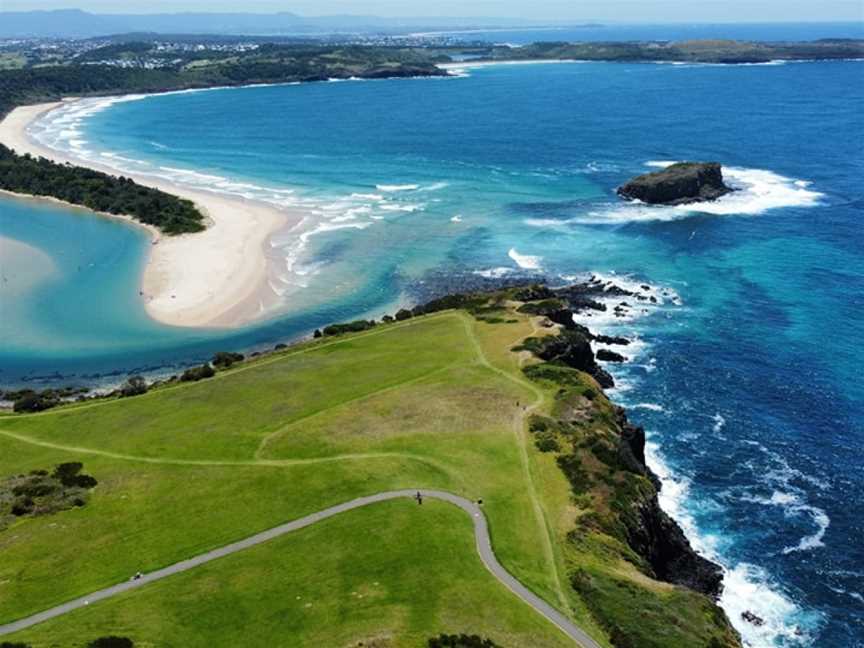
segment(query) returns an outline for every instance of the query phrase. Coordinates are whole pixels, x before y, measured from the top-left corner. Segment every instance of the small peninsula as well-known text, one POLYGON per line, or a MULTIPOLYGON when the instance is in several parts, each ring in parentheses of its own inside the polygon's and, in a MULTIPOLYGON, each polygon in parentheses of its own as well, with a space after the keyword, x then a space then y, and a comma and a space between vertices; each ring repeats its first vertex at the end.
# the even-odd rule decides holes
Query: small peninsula
POLYGON ((156 227, 168 235, 199 232, 204 229, 204 217, 192 202, 163 191, 138 184, 126 177, 118 177, 83 167, 60 164, 41 157, 36 158, 28 154, 20 156, 4 145, 0 143, 0 190, 27 195, 51 197, 100 212, 131 217, 144 224, 156 227))

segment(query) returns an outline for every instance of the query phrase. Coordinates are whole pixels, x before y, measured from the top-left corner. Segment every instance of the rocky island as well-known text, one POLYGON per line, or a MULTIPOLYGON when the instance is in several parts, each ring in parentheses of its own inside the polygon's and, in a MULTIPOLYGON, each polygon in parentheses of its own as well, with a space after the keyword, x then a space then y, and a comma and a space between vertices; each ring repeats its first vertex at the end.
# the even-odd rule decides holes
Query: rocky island
POLYGON ((679 162, 660 171, 643 174, 632 179, 617 189, 617 194, 626 199, 637 199, 648 204, 675 205, 714 200, 734 190, 724 183, 721 165, 716 162, 679 162))

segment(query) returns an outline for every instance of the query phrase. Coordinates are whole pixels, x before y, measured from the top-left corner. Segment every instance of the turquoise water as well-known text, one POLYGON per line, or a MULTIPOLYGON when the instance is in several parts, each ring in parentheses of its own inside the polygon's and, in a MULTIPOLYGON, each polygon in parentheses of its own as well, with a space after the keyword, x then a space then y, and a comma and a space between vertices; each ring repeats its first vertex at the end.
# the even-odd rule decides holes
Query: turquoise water
POLYGON ((35 132, 43 141, 116 166, 307 210, 302 240, 286 232, 275 237, 271 254, 282 265, 278 285, 295 307, 290 314, 242 331, 199 333, 148 323, 135 299, 135 276, 147 241, 122 224, 93 219, 85 237, 62 210, 1 205, 0 233, 33 245, 55 259, 66 255, 71 241, 86 241, 65 268, 114 259, 83 281, 68 276, 52 296, 37 285, 30 296, 3 306, 19 322, 32 322, 32 329, 0 352, 6 375, 102 373, 200 358, 218 348, 248 348, 294 337, 326 323, 368 313, 381 314, 395 302, 494 277, 544 276, 559 282, 591 272, 651 285, 664 302, 622 320, 594 317, 587 323, 637 338, 625 352, 633 361, 616 370, 617 397, 649 431, 652 464, 664 478, 664 505, 684 525, 696 545, 728 568, 723 604, 751 646, 864 646, 864 553, 859 544, 864 508, 850 493, 862 492, 864 394, 858 374, 864 355, 864 274, 861 177, 864 173, 864 64, 851 62, 751 66, 620 64, 515 65, 465 69, 454 79, 327 83, 181 93, 117 102, 99 99, 49 117, 35 132), (630 176, 675 159, 720 159, 727 167, 727 178, 741 190, 713 204, 684 208, 652 208, 618 201, 613 188, 630 176), (758 629, 739 618, 749 608, 767 621, 758 629), (63 295, 62 321, 49 309, 63 295), (90 303, 73 298, 85 285, 90 303), (92 315, 96 305, 109 304, 101 318, 92 315), (90 350, 104 341, 106 350, 93 357, 90 350))

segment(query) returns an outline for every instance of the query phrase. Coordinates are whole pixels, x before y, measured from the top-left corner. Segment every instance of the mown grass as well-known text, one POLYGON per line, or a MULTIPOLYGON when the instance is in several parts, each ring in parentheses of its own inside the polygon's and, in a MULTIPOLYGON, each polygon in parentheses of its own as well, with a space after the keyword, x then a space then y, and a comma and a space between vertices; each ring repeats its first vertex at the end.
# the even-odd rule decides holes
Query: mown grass
MULTIPOLYGON (((572 599, 554 542, 560 525, 544 519, 551 512, 559 516, 566 484, 558 472, 554 498, 547 502, 543 492, 557 477, 545 466, 541 484, 535 483, 534 454, 521 426, 526 402, 542 402, 542 393, 523 379, 509 346, 532 331, 525 316, 512 323, 489 324, 453 311, 314 345, 225 372, 208 381, 164 389, 132 399, 73 407, 37 415, 0 418, 0 474, 10 474, 78 459, 100 482, 86 508, 21 522, 0 535, 0 620, 8 621, 125 579, 138 570, 145 572, 350 498, 394 488, 439 487, 484 502, 497 555, 511 572, 552 603, 566 609, 572 599)), ((453 523, 404 527, 395 535, 409 545, 424 536, 463 541, 448 551, 407 553, 387 563, 394 579, 420 583, 421 573, 436 572, 430 589, 450 593, 447 606, 434 606, 408 587, 394 605, 377 607, 371 617, 401 645, 414 645, 424 631, 465 631, 496 627, 484 618, 521 619, 521 602, 488 578, 475 585, 465 562, 475 560, 470 530, 453 523)), ((203 638, 220 625, 211 620, 224 605, 212 602, 212 580, 229 568, 220 561, 207 567, 208 579, 192 574, 167 580, 26 632, 36 645, 56 645, 91 628, 114 631, 121 617, 140 641, 164 645, 235 645, 234 633, 202 643, 170 643, 183 635, 178 617, 203 638)), ((311 645, 314 628, 341 641, 371 633, 374 625, 350 614, 335 622, 331 616, 298 620, 263 600, 287 596, 279 579, 265 585, 268 596, 259 595, 264 584, 243 574, 256 568, 253 552, 223 594, 233 598, 225 619, 246 623, 237 614, 261 610, 261 632, 277 645, 311 645), (297 632, 299 644, 287 639, 285 633, 297 632)), ((339 575, 345 565, 332 562, 343 550, 362 554, 382 542, 374 530, 389 525, 361 510, 350 518, 371 521, 350 538, 338 531, 326 540, 284 539, 298 544, 293 558, 324 574, 332 565, 333 601, 344 601, 356 585, 339 575)), ((512 645, 556 645, 558 631, 538 617, 525 626, 535 628, 512 645)), ((575 615, 600 635, 582 607, 575 615)))
POLYGON ((424 646, 426 639, 443 631, 481 633, 506 646, 564 647, 572 644, 526 605, 518 601, 487 572, 474 551, 471 522, 463 512, 447 504, 427 500, 421 507, 408 500, 382 503, 333 518, 309 528, 117 598, 19 634, 16 639, 37 646, 79 646, 107 632, 130 637, 139 647, 236 646, 424 646))

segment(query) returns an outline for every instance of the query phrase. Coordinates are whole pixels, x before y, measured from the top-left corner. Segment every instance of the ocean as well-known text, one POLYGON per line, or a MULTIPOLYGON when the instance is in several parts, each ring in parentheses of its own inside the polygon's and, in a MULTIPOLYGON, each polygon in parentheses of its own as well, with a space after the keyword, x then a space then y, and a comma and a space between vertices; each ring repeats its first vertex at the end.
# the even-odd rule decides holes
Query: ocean
POLYGON ((340 82, 214 90, 85 102, 45 117, 32 133, 46 143, 113 166, 307 210, 301 239, 288 231, 274 236, 269 255, 284 265, 275 289, 290 298, 290 312, 240 331, 175 329, 149 321, 135 295, 147 238, 124 224, 47 205, 0 199, 0 234, 42 252, 15 252, 3 275, 15 274, 15 299, 4 300, 0 382, 55 376, 63 383, 147 369, 170 369, 222 349, 250 349, 296 338, 321 325, 364 315, 380 316, 406 300, 490 278, 544 277, 557 284, 592 275, 651 286, 658 302, 631 304, 628 317, 584 317, 590 327, 635 339, 623 352, 630 362, 612 368, 618 386, 611 394, 648 433, 650 464, 663 480, 662 505, 681 523, 696 547, 726 568, 724 607, 750 647, 864 647, 864 505, 858 496, 864 489, 864 388, 858 374, 864 357, 864 189, 864 63, 840 61, 741 66, 579 63, 462 67, 455 78, 340 82), (631 176, 680 159, 719 160, 736 192, 712 204, 657 208, 620 202, 613 189, 631 176), (766 620, 758 628, 740 618, 747 609, 766 620))

